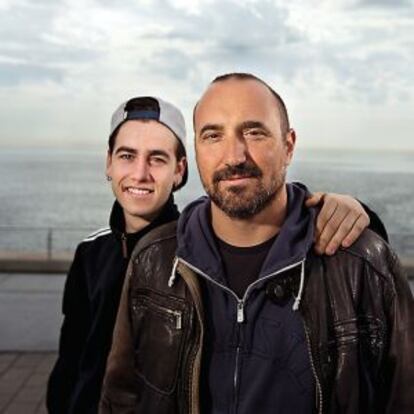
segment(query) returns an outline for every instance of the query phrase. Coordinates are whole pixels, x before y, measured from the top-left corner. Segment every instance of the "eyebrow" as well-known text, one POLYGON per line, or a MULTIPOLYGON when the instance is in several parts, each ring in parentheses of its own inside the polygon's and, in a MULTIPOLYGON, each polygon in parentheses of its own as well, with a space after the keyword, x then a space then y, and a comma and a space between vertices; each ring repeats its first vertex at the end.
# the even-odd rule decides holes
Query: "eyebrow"
POLYGON ((205 131, 209 130, 218 131, 222 131, 224 130, 224 126, 219 124, 205 124, 201 129, 199 134, 202 135, 205 131))
POLYGON ((138 151, 130 147, 124 146, 120 146, 122 147, 117 148, 115 152, 115 154, 117 154, 121 152, 125 152, 133 154, 136 154, 137 152, 138 151))
POLYGON ((164 157, 168 159, 170 159, 170 153, 169 155, 166 151, 158 149, 154 149, 156 150, 152 150, 149 152, 149 156, 160 156, 164 157))
POLYGON ((264 123, 263 123, 259 121, 250 120, 243 122, 239 125, 238 129, 241 131, 247 129, 257 128, 261 128, 262 129, 268 133, 270 132, 268 128, 266 127, 264 123))
MULTIPOLYGON (((115 151, 115 155, 121 152, 126 152, 134 155, 138 154, 138 150, 135 149, 130 147, 125 146, 121 146, 115 151)), ((161 156, 170 159, 170 155, 165 151, 160 149, 149 150, 149 156, 161 156)))
MULTIPOLYGON (((261 128, 262 129, 268 133, 270 132, 268 128, 266 127, 264 123, 263 123, 259 121, 249 120, 243 122, 239 125, 237 129, 240 131, 247 129, 257 128, 261 128)), ((209 130, 216 131, 224 131, 224 126, 220 124, 207 124, 202 127, 200 131, 200 135, 202 135, 205 131, 209 130)))

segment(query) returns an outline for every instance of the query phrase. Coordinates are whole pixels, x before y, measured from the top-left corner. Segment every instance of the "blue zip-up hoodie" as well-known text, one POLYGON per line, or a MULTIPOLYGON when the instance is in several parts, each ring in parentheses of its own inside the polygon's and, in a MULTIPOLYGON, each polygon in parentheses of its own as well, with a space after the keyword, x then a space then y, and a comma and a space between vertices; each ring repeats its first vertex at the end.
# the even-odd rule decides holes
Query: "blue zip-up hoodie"
POLYGON ((242 299, 227 287, 220 255, 215 242, 210 217, 210 199, 203 197, 190 204, 183 212, 178 222, 178 260, 184 262, 198 274, 202 287, 206 332, 204 344, 200 391, 202 413, 226 414, 235 413, 239 414, 312 413, 315 405, 315 386, 303 322, 299 313, 294 310, 299 306, 301 287, 296 294, 297 300, 292 296, 281 302, 271 300, 266 288, 290 271, 301 272, 301 283, 304 278, 305 258, 313 242, 315 212, 303 206, 307 192, 306 188, 297 184, 287 184, 288 200, 287 216, 278 236, 271 247, 256 281, 248 287, 242 299))

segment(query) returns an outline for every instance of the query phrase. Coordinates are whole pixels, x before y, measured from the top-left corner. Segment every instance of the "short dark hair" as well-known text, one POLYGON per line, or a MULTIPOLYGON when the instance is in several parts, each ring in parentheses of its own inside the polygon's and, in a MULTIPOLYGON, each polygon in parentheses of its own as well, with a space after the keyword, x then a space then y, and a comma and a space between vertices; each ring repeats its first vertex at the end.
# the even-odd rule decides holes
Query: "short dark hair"
MULTIPOLYGON (((279 94, 263 80, 253 74, 240 72, 236 72, 232 73, 229 73, 217 76, 209 85, 219 82, 225 81, 230 79, 243 80, 253 80, 257 81, 266 86, 275 98, 277 103, 281 124, 281 130, 283 137, 289 132, 290 126, 289 118, 286 106, 283 100, 279 94)), ((194 106, 193 115, 193 125, 195 125, 195 113, 198 103, 194 106)))
MULTIPOLYGON (((141 98, 138 100, 134 100, 130 102, 133 108, 126 107, 127 111, 132 109, 136 110, 149 111, 155 111, 159 110, 158 104, 156 100, 150 97, 146 98, 141 98)), ((186 156, 186 151, 184 146, 181 141, 173 131, 171 131, 174 135, 176 139, 177 143, 175 151, 177 162, 186 156)), ((121 123, 114 131, 109 138, 108 145, 108 152, 112 155, 116 142, 116 138, 123 123, 121 123)), ((176 191, 182 188, 186 183, 188 179, 188 162, 186 165, 183 177, 181 183, 173 188, 173 191, 176 191)), ((143 122, 149 122, 149 119, 142 119, 143 122)))

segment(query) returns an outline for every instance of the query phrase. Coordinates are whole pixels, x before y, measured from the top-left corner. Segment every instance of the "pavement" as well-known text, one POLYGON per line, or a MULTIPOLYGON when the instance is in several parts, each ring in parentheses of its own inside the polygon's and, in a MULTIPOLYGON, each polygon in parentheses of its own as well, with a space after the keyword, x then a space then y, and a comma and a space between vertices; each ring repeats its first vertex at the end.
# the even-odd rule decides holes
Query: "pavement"
POLYGON ((65 277, 61 274, 15 274, 0 273, 0 414, 31 414, 46 413, 45 402, 46 383, 56 357, 60 325, 62 320, 61 311, 61 303, 65 277))
MULTIPOLYGON (((65 280, 65 276, 61 274, 14 274, 0 273, 0 414, 31 414, 46 413, 44 402, 48 376, 56 358, 60 326, 62 321, 61 310, 62 294, 65 280)), ((410 279, 410 285, 414 293, 414 280, 410 279)))
POLYGON ((58 345, 59 329, 62 319, 61 310, 62 293, 66 275, 58 274, 34 274, 0 273, 0 351, 55 351, 58 345))
POLYGON ((0 413, 5 414, 39 414, 46 413, 45 399, 46 383, 53 363, 57 354, 50 352, 30 352, 26 353, 6 352, 0 352, 0 413))

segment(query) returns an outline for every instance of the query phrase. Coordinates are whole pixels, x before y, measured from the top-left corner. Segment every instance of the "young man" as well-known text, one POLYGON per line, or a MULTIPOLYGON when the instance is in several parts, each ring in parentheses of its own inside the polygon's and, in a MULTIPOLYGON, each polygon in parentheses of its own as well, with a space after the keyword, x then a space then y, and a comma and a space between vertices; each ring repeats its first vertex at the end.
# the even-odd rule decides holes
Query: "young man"
POLYGON ((136 247, 125 283, 114 332, 114 340, 108 360, 100 408, 102 413, 262 413, 411 413, 414 409, 414 301, 395 255, 384 241, 369 230, 353 245, 330 256, 315 256, 313 249, 316 210, 304 208, 307 192, 303 186, 285 183, 286 168, 290 163, 296 141, 295 132, 290 128, 286 108, 280 96, 261 80, 251 75, 232 74, 217 78, 206 91, 195 109, 194 119, 197 165, 207 196, 189 205, 179 218, 176 249, 176 224, 166 224, 142 239, 136 247))
POLYGON ((96 413, 107 355, 110 348, 112 332, 127 264, 135 244, 146 234, 162 224, 177 220, 179 213, 174 203, 173 192, 185 185, 187 178, 184 117, 175 106, 158 98, 148 97, 138 97, 121 104, 112 117, 107 160, 107 176, 116 199, 110 217, 110 228, 96 232, 88 237, 78 246, 66 283, 63 302, 64 321, 62 325, 58 359, 49 379, 47 398, 47 406, 50 413, 96 413))

